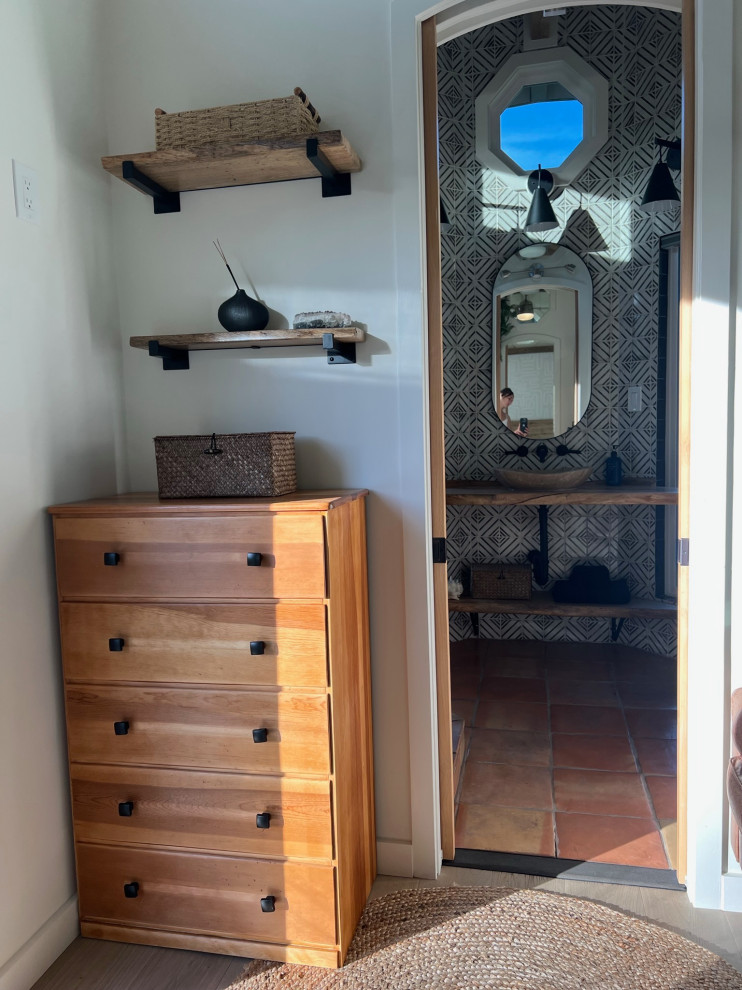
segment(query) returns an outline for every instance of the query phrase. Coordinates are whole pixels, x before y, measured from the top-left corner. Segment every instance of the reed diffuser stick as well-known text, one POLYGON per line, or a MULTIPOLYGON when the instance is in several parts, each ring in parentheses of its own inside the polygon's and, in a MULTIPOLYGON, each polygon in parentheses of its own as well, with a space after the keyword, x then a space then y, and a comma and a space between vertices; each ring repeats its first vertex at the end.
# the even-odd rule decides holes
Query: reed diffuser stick
POLYGON ((237 282, 232 271, 230 266, 227 261, 225 254, 222 249, 218 239, 213 243, 219 254, 224 262, 235 285, 238 290, 240 290, 240 287, 237 282))

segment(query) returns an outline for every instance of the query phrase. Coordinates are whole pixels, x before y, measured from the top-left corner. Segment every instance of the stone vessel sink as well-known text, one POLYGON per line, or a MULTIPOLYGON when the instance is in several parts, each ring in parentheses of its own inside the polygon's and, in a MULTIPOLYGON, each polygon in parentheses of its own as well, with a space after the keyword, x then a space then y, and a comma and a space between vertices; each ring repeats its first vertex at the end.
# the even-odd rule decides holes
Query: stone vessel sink
POLYGON ((524 469, 516 469, 494 468, 495 479, 503 486, 518 490, 525 490, 538 491, 572 489, 577 487, 585 482, 593 472, 593 467, 581 467, 555 471, 544 471, 524 469))

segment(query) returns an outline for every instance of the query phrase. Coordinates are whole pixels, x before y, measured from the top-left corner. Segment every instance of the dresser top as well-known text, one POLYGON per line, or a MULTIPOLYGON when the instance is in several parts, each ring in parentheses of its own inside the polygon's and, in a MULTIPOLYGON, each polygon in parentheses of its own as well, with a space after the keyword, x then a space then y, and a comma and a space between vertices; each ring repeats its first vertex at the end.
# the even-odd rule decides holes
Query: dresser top
POLYGON ((364 489, 303 490, 276 497, 232 498, 160 499, 156 492, 135 492, 52 506, 48 510, 53 516, 123 515, 202 515, 206 513, 232 514, 254 511, 321 511, 331 509, 346 502, 365 497, 369 492, 364 489))

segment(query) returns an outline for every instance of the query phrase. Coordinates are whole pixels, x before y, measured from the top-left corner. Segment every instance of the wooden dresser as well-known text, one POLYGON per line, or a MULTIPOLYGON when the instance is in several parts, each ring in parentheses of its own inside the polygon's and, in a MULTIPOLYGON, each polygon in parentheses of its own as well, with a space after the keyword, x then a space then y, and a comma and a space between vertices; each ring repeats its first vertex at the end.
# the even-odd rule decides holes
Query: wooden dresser
POLYGON ((334 967, 341 966, 375 875, 375 850, 364 491, 300 492, 277 498, 160 501, 154 494, 134 494, 53 507, 81 931, 86 936, 334 967))

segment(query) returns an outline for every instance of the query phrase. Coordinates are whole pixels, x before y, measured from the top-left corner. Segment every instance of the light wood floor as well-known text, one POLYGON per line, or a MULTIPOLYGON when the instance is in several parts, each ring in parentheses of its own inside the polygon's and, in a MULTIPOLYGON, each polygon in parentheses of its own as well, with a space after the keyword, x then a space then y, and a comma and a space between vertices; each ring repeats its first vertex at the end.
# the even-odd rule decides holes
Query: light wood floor
MULTIPOLYGON (((77 938, 30 990, 224 990, 241 975, 246 960, 233 957, 77 938)), ((437 881, 383 877, 377 878, 370 896, 377 897, 394 890, 412 887, 447 885, 486 885, 547 890, 596 901, 654 921, 676 931, 714 951, 742 973, 742 914, 692 908, 685 893, 632 886, 543 878, 478 870, 469 870, 445 867, 437 881)))

